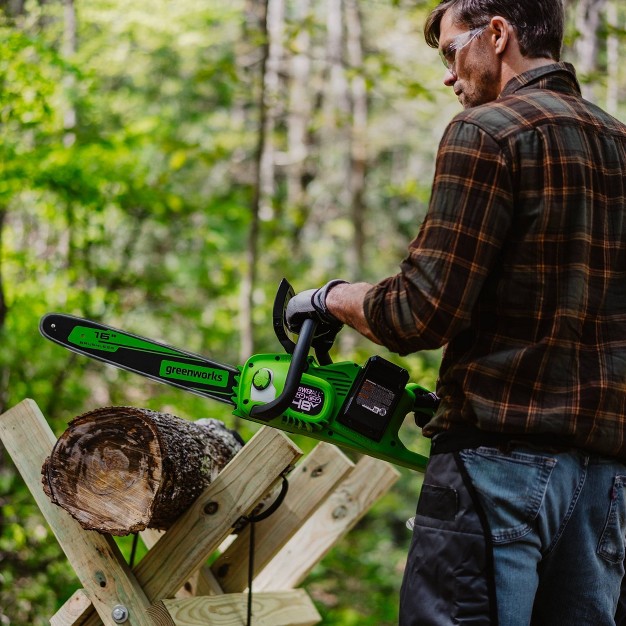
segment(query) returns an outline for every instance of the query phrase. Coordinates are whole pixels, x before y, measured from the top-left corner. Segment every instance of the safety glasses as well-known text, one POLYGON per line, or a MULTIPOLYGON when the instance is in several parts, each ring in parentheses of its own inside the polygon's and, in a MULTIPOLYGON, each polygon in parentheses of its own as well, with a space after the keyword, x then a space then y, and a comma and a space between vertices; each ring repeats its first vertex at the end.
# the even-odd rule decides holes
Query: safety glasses
POLYGON ((446 47, 439 50, 440 57, 444 65, 449 72, 456 75, 455 65, 457 53, 462 49, 467 46, 475 39, 481 35, 487 28, 489 24, 480 26, 460 34, 453 38, 451 42, 446 47))

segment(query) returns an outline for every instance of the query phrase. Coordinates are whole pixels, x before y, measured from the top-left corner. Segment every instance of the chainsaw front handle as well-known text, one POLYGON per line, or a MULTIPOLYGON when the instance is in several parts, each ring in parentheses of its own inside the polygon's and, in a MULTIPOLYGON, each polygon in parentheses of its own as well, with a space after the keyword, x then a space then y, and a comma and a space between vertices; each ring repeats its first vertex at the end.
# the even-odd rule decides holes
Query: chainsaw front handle
POLYGON ((264 421, 268 421, 283 414, 291 405, 300 385, 302 374, 307 370, 307 360, 317 325, 316 321, 312 319, 306 319, 303 323, 292 356, 282 393, 274 400, 266 404, 253 406, 250 412, 251 417, 264 421))

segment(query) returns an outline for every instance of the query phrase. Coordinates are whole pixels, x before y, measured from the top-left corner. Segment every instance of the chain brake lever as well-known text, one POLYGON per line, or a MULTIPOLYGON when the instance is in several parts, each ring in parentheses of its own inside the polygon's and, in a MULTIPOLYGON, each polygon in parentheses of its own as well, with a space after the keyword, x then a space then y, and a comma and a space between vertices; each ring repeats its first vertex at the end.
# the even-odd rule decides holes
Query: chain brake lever
POLYGON ((289 337, 285 323, 285 310, 290 299, 295 295, 295 291, 289 282, 284 277, 280 283, 275 297, 272 316, 273 322, 273 326, 276 336, 283 347, 288 354, 293 354, 297 344, 289 337))
MULTIPOLYGON (((295 291, 287 279, 283 278, 280 283, 275 297, 272 316, 274 331, 279 341, 287 353, 293 355, 297 344, 289 337, 288 331, 285 325, 285 310, 290 299, 295 295, 295 291)), ((332 360, 329 354, 330 350, 334 344, 336 333, 329 337, 328 334, 318 336, 313 338, 311 346, 315 353, 317 361, 321 365, 328 365, 332 364, 332 360)))

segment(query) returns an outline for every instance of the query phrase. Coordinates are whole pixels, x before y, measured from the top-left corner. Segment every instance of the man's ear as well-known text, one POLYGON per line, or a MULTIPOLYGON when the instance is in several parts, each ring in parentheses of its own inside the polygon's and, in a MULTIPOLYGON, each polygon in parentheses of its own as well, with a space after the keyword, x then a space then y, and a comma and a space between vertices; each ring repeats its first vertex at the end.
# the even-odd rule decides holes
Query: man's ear
POLYGON ((502 54, 510 43, 510 39, 515 36, 512 26, 504 17, 498 16, 491 17, 490 28, 491 41, 494 47, 495 53, 499 55, 502 54))

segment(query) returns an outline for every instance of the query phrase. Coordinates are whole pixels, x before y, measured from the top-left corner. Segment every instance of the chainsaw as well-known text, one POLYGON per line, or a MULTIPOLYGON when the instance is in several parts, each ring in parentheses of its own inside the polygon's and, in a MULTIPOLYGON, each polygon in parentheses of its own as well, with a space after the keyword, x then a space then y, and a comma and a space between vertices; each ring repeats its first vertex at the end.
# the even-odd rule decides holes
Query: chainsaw
POLYGON ((363 366, 353 362, 333 362, 328 354, 335 338, 326 334, 316 335, 317 321, 306 319, 295 342, 284 324, 284 311, 294 292, 288 281, 283 280, 278 289, 273 308, 273 325, 275 334, 286 352, 252 355, 243 366, 225 365, 193 353, 88 320, 64 314, 50 313, 41 318, 40 331, 43 336, 72 351, 204 397, 233 405, 235 416, 295 434, 305 435, 422 472, 428 457, 407 448, 400 439, 399 431, 407 415, 414 412, 416 423, 423 424, 433 415, 438 403, 438 396, 409 381, 408 371, 378 356, 371 356, 363 366))

